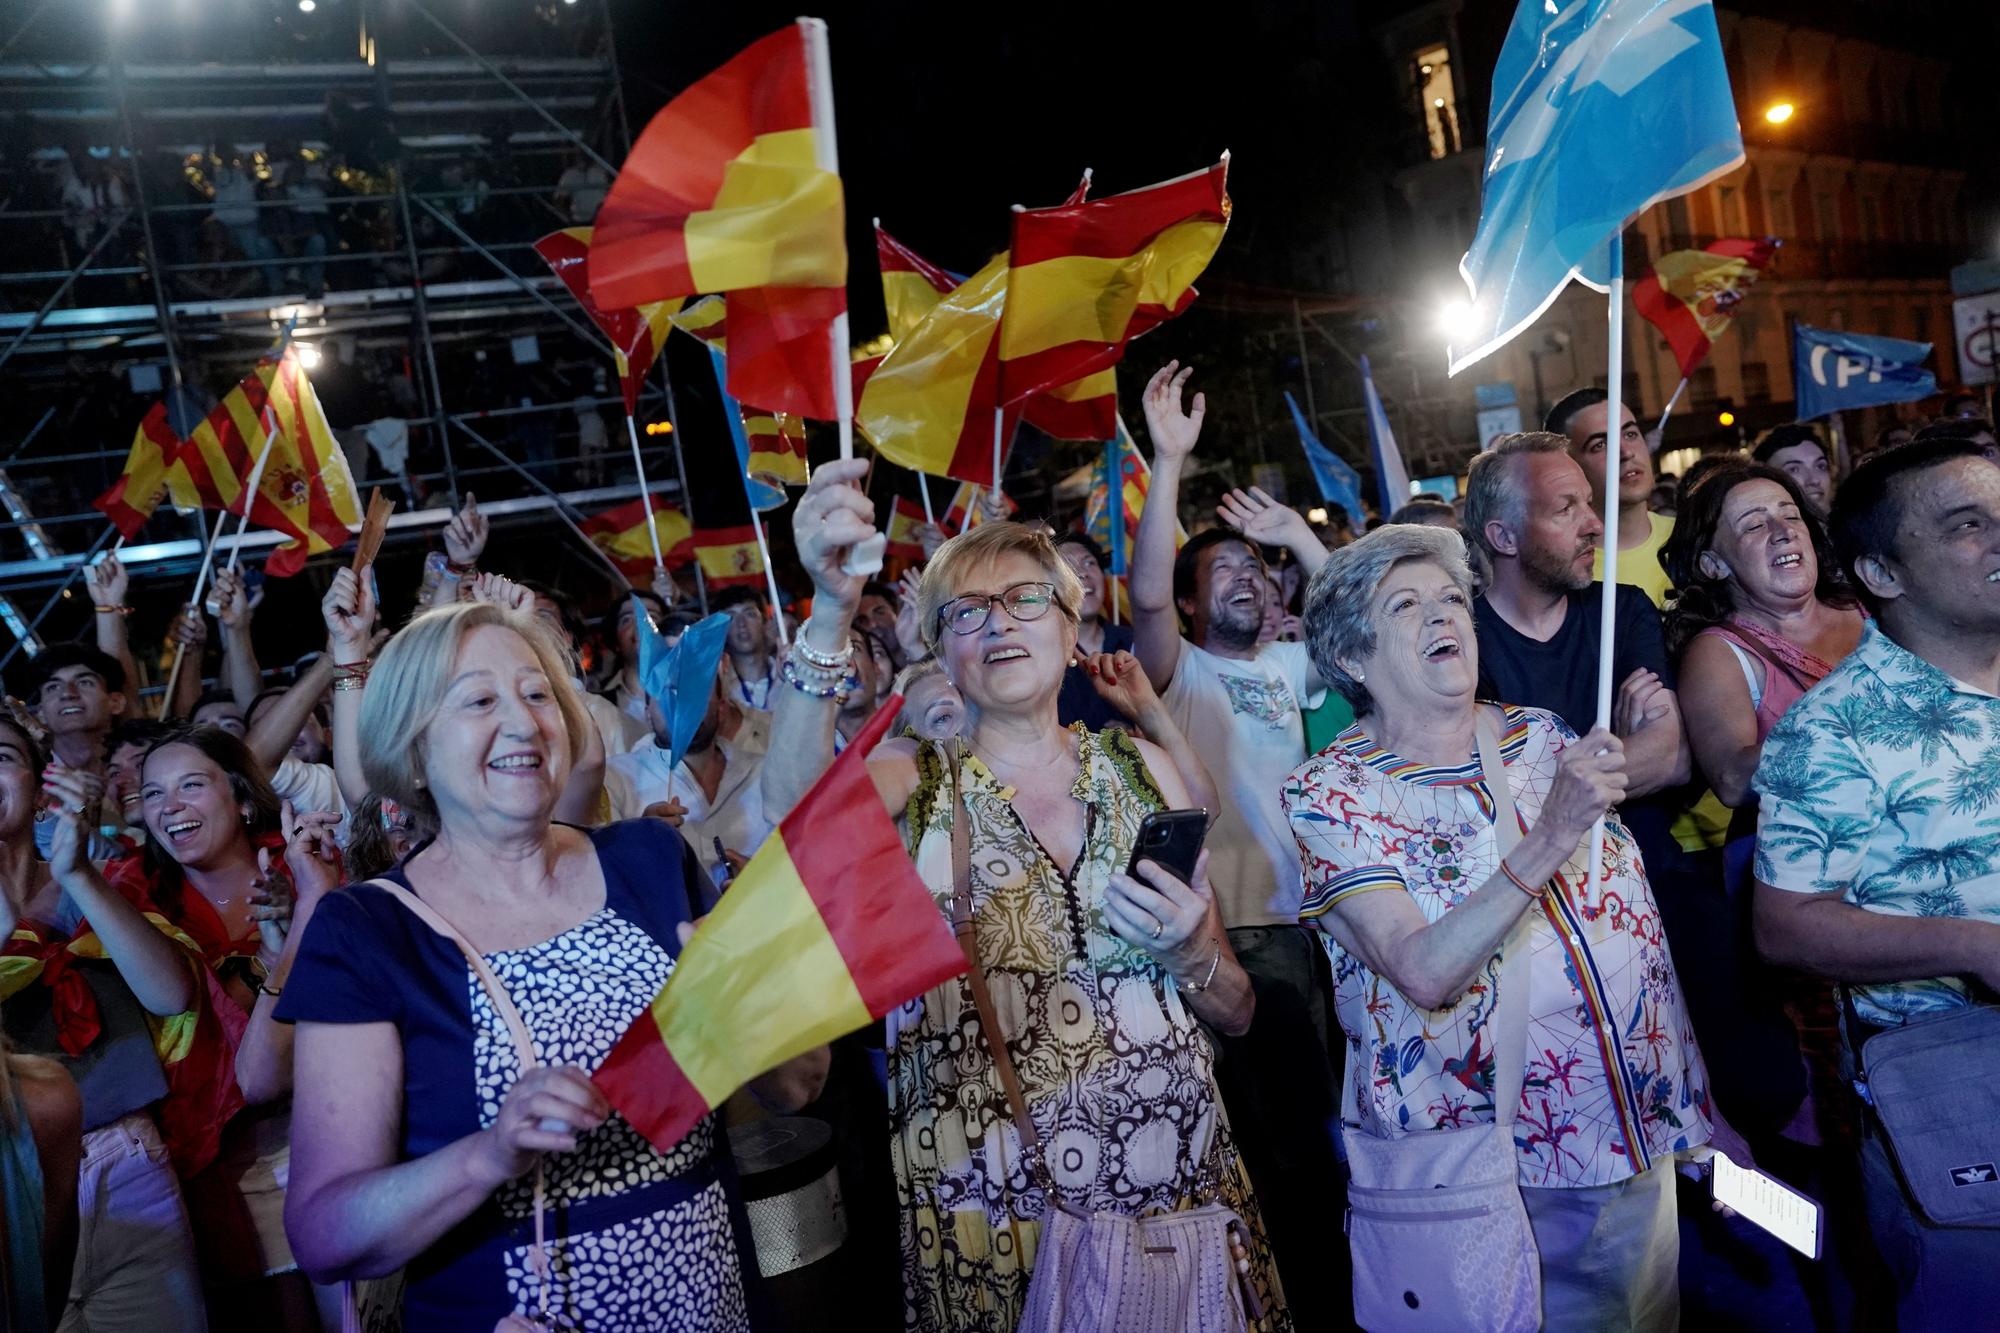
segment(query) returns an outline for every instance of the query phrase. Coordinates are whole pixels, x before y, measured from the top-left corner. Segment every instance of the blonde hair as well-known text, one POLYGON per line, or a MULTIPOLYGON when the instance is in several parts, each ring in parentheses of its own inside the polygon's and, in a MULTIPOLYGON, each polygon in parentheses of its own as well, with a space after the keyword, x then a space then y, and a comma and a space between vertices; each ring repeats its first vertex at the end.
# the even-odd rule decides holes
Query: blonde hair
POLYGON ((1041 565, 1053 587, 1057 606, 1073 625, 1078 622, 1082 593, 1081 584, 1044 530, 1015 522, 993 520, 946 540, 924 568, 918 595, 919 630, 925 644, 935 652, 940 638, 938 616, 944 605, 958 595, 969 578, 1011 553, 1025 554, 1041 565))
POLYGON ((572 764, 583 751, 591 722, 573 682, 573 663, 551 627, 537 614, 513 611, 491 603, 473 602, 428 611, 414 618, 384 646, 370 675, 358 718, 363 776, 373 792, 396 801, 434 829, 439 819, 431 793, 422 783, 426 734, 442 705, 462 643, 474 629, 491 626, 513 630, 526 642, 548 682, 561 714, 572 764))

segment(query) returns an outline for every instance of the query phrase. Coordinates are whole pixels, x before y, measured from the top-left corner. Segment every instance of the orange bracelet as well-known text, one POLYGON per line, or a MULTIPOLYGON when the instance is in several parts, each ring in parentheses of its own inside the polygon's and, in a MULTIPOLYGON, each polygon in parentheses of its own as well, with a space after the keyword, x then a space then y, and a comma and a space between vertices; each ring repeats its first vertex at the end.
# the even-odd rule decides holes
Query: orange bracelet
POLYGON ((1538 901, 1544 897, 1546 892, 1546 885, 1540 890, 1531 887, 1515 873, 1503 858, 1499 864, 1499 869, 1512 883, 1531 899, 1538 901))

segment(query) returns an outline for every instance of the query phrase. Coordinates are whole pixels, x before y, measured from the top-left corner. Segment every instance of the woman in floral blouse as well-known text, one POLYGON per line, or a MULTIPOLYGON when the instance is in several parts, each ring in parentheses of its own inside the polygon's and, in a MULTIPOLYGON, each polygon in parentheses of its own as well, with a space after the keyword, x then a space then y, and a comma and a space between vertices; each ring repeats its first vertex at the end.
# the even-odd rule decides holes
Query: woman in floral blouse
POLYGON ((1326 933, 1348 1053, 1345 1131, 1390 1138, 1494 1120, 1495 1053, 1487 1028, 1499 991, 1496 955, 1524 913, 1529 919, 1527 1060, 1515 1132, 1522 1185, 1539 1252, 1548 1328, 1674 1328, 1679 1320, 1673 1156, 1710 1140, 1705 1078, 1642 864, 1634 843, 1615 816, 1607 821, 1602 877, 1589 884, 1587 834, 1626 789, 1622 745, 1602 729, 1579 741, 1559 718, 1542 711, 1476 701, 1477 649, 1463 540, 1451 530, 1392 524, 1335 553, 1312 579, 1304 617, 1315 668, 1353 704, 1358 721, 1288 779, 1283 802, 1301 850, 1306 893, 1302 917, 1326 933), (1496 853, 1494 802, 1476 754, 1475 723, 1482 709, 1496 730, 1523 835, 1503 862, 1496 853))

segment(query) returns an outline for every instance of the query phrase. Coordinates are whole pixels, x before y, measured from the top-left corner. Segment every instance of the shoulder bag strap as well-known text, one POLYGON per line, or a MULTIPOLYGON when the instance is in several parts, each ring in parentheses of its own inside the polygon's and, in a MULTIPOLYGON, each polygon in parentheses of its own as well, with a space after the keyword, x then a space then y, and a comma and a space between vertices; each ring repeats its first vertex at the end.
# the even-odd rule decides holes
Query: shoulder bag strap
POLYGON ((951 901, 951 924, 968 964, 966 979, 973 999, 977 1017, 1032 1172, 1052 1201, 1039 1143, 1020 1081, 1010 1055, 979 956, 974 926, 970 868, 970 823, 963 797, 960 769, 961 742, 953 741, 949 758, 953 804, 951 838, 954 883, 951 901))
MULTIPOLYGON (((387 879, 379 878, 367 882, 390 896, 458 948, 510 1033, 523 1074, 542 1063, 535 1053, 525 1021, 505 988, 480 953, 450 921, 403 886, 387 879)), ((536 1236, 529 1260, 537 1276, 538 1315, 544 1327, 549 1327, 547 1311, 550 1270, 545 1239, 546 1192, 542 1156, 536 1158, 533 1204, 536 1236)))
MULTIPOLYGON (((1525 1074, 1532 917, 1541 908, 1533 904, 1521 916, 1503 942, 1494 1051, 1496 1062, 1495 1108, 1497 1125, 1511 1125, 1516 1118, 1525 1074)), ((1521 839, 1521 829, 1501 751, 1500 738, 1482 705, 1475 715, 1475 737, 1484 778, 1495 807, 1495 831, 1498 859, 1504 859, 1521 839)))

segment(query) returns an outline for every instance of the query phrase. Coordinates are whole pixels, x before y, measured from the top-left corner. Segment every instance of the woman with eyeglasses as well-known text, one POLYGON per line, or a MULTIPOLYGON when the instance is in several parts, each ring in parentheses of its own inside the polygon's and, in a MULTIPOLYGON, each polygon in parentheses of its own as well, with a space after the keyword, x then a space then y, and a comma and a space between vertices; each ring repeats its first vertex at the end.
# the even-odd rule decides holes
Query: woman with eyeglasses
MULTIPOLYGON (((955 880, 952 832, 961 805, 968 828, 973 934, 1003 1033, 1041 1148, 1025 1151, 964 978, 945 983, 889 1015, 887 1036, 894 1163, 902 1234, 907 1329, 1013 1330, 1020 1321, 1045 1221, 1057 1207, 1138 1216, 1220 1201, 1238 1212, 1250 1280, 1265 1307, 1258 1329, 1289 1328, 1254 1201, 1215 1088, 1212 1050, 1197 1019, 1230 1034, 1247 1031, 1254 1003, 1249 981, 1230 950, 1201 859, 1188 883, 1147 859, 1126 875, 1140 823, 1149 812, 1197 805, 1166 750, 1122 731, 1060 726, 1057 696, 1077 643, 1079 581, 1043 532, 998 520, 946 541, 925 568, 917 601, 922 637, 965 702, 963 740, 885 740, 868 758, 870 773, 940 911, 949 915, 955 880)), ((848 629, 864 586, 840 567, 846 549, 873 531, 872 506, 855 487, 866 464, 837 462, 818 469, 794 516, 800 559, 816 583, 812 614, 780 668, 762 790, 772 816, 788 811, 833 758, 835 718, 866 673, 848 629)))

